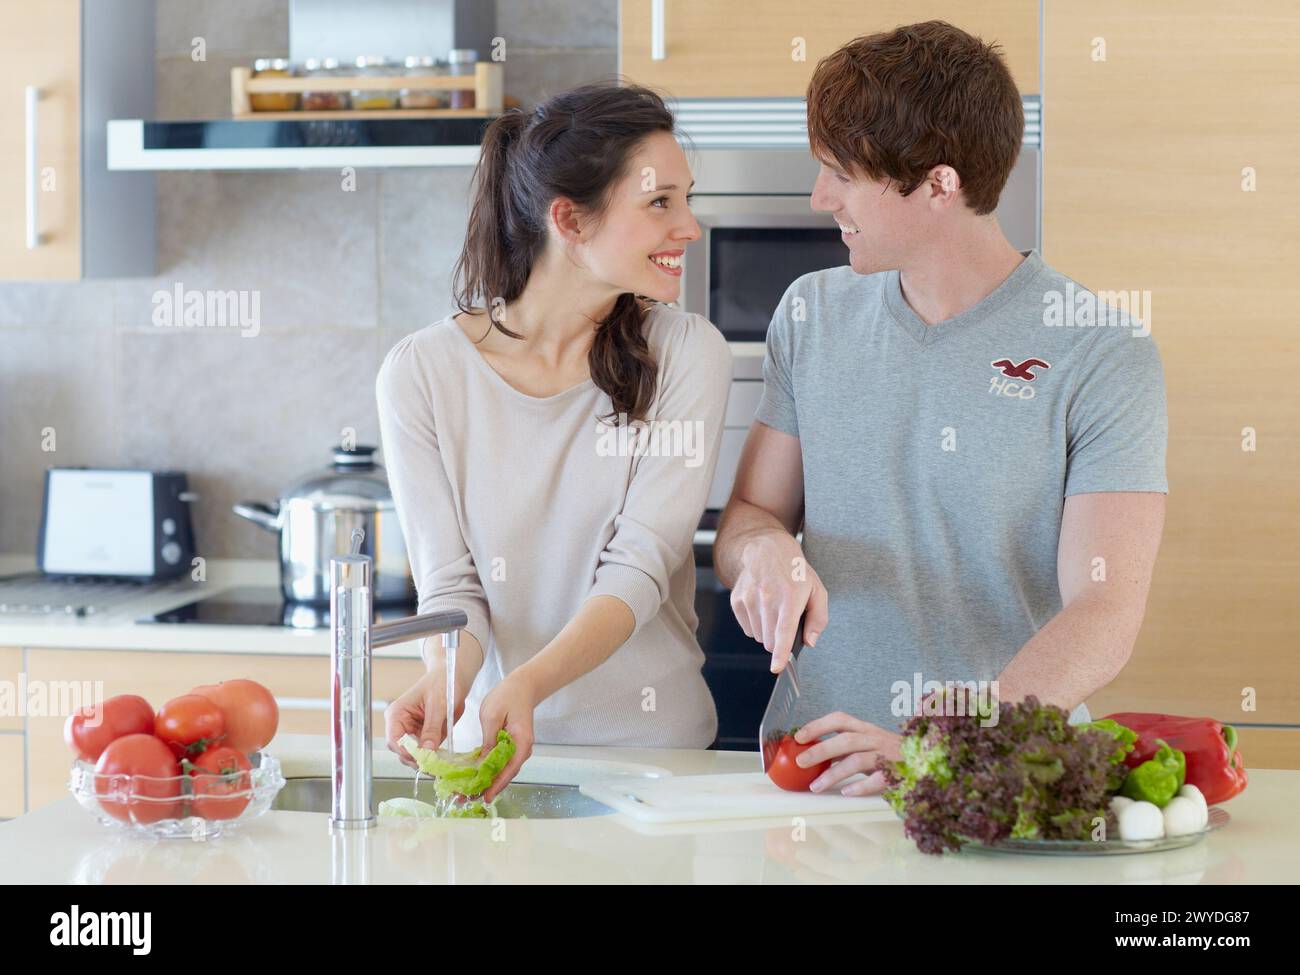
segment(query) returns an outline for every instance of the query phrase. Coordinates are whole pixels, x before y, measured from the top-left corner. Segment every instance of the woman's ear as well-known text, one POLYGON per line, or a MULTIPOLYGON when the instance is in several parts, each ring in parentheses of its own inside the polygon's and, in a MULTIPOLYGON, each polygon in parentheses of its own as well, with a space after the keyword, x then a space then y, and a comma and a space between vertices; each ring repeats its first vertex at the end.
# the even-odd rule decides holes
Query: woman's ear
POLYGON ((548 211, 548 217, 560 241, 570 245, 584 243, 583 222, 578 207, 570 200, 564 197, 557 197, 552 202, 548 211))

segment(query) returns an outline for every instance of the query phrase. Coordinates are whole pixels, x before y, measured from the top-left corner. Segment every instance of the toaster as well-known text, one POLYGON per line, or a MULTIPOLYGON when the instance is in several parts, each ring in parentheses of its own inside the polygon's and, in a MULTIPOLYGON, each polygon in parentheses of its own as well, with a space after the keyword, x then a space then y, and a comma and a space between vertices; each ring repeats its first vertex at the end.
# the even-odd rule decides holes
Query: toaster
POLYGON ((173 579, 189 571, 196 551, 189 503, 197 497, 188 490, 186 473, 175 471, 57 467, 46 470, 44 499, 37 545, 37 565, 44 574, 57 577, 94 576, 146 582, 173 579))

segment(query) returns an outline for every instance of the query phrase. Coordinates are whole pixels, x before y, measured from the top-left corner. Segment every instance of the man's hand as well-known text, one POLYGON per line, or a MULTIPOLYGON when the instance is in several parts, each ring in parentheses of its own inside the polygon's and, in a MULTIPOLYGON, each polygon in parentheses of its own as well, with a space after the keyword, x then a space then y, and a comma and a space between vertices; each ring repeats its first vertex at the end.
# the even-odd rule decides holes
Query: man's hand
POLYGON ((715 569, 720 581, 731 588, 731 606, 743 631, 773 654, 771 671, 780 672, 789 658, 800 615, 807 609, 804 640, 811 647, 827 624, 826 588, 807 562, 795 537, 803 515, 803 481, 800 439, 755 420, 741 454, 731 497, 720 519, 714 551, 715 569))
POLYGON ((823 792, 839 785, 846 779, 859 773, 866 773, 868 778, 842 787, 841 794, 849 796, 865 796, 881 792, 885 786, 883 773, 871 771, 880 757, 896 762, 900 757, 901 736, 841 712, 833 712, 808 723, 797 730, 795 740, 801 744, 816 740, 825 734, 831 737, 817 743, 796 757, 796 763, 802 767, 813 766, 830 759, 834 763, 811 784, 811 791, 823 792))
POLYGON ((730 596, 730 603, 737 620, 745 634, 762 643, 773 656, 771 672, 782 671, 789 659, 800 616, 806 611, 804 642, 812 647, 828 622, 828 593, 816 572, 807 564, 800 547, 793 537, 783 532, 759 534, 746 544, 742 556, 742 568, 730 596))

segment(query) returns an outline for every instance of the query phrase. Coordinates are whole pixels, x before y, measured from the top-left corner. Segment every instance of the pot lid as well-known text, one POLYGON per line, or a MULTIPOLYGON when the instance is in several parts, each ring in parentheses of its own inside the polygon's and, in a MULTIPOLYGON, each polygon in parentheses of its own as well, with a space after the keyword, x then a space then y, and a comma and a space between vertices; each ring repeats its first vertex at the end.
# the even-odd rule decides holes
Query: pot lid
POLYGON ((281 506, 294 502, 308 502, 315 506, 332 508, 351 507, 366 509, 392 505, 392 497, 384 469, 373 460, 377 447, 358 445, 350 448, 339 446, 334 447, 331 465, 307 474, 281 496, 281 506))

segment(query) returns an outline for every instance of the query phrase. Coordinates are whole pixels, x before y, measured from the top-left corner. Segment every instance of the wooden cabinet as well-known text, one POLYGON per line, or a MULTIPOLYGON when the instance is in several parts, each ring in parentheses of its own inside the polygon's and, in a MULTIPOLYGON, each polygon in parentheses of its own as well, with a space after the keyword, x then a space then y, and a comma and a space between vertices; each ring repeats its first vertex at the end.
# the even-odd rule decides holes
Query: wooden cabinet
POLYGON ((5 39, 0 46, 0 79, 6 96, 0 100, 0 190, 6 201, 0 208, 0 267, 5 278, 75 278, 80 276, 79 177, 80 29, 78 0, 51 0, 38 4, 2 0, 0 12, 6 23, 5 39), (28 194, 30 128, 36 131, 35 196, 28 194), (34 204, 40 243, 29 249, 27 241, 28 208, 34 204), (27 102, 27 87, 36 87, 38 97, 33 105, 27 102))
POLYGON ((1300 278, 1293 267, 1300 250, 1300 88, 1294 83, 1300 16, 1286 0, 1267 0, 1240 11, 1206 0, 1153 0, 1139 5, 1111 0, 1082 5, 1051 0, 1045 6, 1044 187, 1044 257, 1050 264, 1091 289, 1149 292, 1151 329, 1163 359, 1169 413, 1168 514, 1145 624, 1132 659, 1117 680, 1088 703, 1094 711, 1163 710, 1265 724, 1300 724, 1300 621, 1296 553, 1300 548, 1300 448, 1295 389, 1300 367, 1295 311, 1300 305, 1300 278), (1240 702, 1247 687, 1255 690, 1257 711, 1243 713, 1240 702), (1242 450, 1251 430, 1257 449, 1242 450))
MULTIPOLYGON (((280 732, 328 735, 329 731, 329 657, 175 652, 29 649, 25 652, 28 683, 42 682, 47 688, 84 687, 88 696, 101 681, 103 698, 125 693, 142 694, 155 708, 196 685, 240 677, 256 680, 270 688, 281 705, 280 732)), ((62 738, 65 714, 26 718, 27 811, 67 796, 66 783, 72 758, 62 738)), ((374 662, 374 697, 377 702, 391 700, 407 689, 425 670, 420 659, 378 657, 374 662)), ((0 806, 13 806, 13 795, 0 791, 0 806)), ((0 790, 13 787, 7 778, 0 778, 0 790)), ((0 734, 0 750, 9 737, 0 734)))
POLYGON ((22 655, 21 649, 14 647, 0 647, 0 685, 13 689, 13 709, 0 709, 0 733, 10 732, 21 733, 23 729, 23 720, 18 699, 20 676, 22 669, 21 659, 22 655))
POLYGON ((15 733, 0 733, 0 819, 17 817, 24 812, 24 777, 25 773, 24 742, 23 736, 15 733))
POLYGON ((1300 728, 1238 728, 1238 746, 1247 769, 1300 769, 1300 728))
POLYGON ((1023 94, 1039 94, 1039 0, 868 0, 818 0, 814 3, 791 3, 780 0, 722 0, 707 3, 663 0, 663 59, 652 58, 652 0, 621 0, 619 28, 619 72, 630 80, 651 86, 677 98, 740 97, 803 97, 815 64, 850 39, 905 24, 942 18, 987 41, 1001 43, 1011 73, 1023 94), (803 60, 792 58, 800 38, 803 44, 803 60))
POLYGON ((23 813, 24 789, 24 725, 19 697, 21 666, 21 652, 20 648, 0 647, 0 696, 5 705, 0 710, 0 819, 10 818, 23 813))
POLYGON ((153 0, 115 0, 111 4, 80 0, 0 0, 0 163, 0 280, 49 280, 153 274, 154 266, 154 179, 149 173, 110 173, 106 167, 106 122, 113 113, 150 117, 153 109, 153 0))

